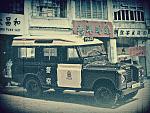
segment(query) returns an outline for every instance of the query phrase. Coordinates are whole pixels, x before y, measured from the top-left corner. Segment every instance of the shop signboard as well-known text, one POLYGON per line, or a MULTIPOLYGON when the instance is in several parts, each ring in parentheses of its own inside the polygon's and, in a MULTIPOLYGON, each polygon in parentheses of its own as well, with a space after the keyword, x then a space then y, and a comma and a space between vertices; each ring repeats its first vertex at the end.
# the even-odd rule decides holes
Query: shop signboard
POLYGON ((146 29, 118 29, 118 37, 148 37, 148 30, 146 29))
POLYGON ((146 52, 146 50, 145 46, 140 46, 138 47, 130 47, 129 50, 129 54, 132 56, 145 56, 146 52))
POLYGON ((107 22, 91 21, 84 21, 86 20, 77 21, 73 20, 73 33, 78 35, 92 37, 108 37, 112 38, 113 36, 113 27, 111 22, 107 22))
POLYGON ((0 34, 15 35, 23 35, 23 25, 24 27, 23 22, 23 15, 21 14, 14 14, 4 13, 0 13, 0 34))

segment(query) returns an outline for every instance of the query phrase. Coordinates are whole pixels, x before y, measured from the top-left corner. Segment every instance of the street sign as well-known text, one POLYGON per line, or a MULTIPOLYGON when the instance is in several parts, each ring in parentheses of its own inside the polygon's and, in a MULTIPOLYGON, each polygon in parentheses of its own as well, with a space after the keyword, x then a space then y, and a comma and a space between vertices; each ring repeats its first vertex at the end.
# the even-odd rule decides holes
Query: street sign
POLYGON ((90 21, 73 21, 73 33, 78 35, 90 37, 108 37, 112 38, 113 36, 113 27, 111 22, 106 22, 90 21))
POLYGON ((4 34, 15 35, 23 35, 23 25, 24 27, 23 22, 23 17, 25 17, 21 14, 12 14, 4 13, 0 13, 0 34, 4 34))
POLYGON ((148 35, 148 30, 146 29, 118 29, 118 37, 147 37, 148 35))

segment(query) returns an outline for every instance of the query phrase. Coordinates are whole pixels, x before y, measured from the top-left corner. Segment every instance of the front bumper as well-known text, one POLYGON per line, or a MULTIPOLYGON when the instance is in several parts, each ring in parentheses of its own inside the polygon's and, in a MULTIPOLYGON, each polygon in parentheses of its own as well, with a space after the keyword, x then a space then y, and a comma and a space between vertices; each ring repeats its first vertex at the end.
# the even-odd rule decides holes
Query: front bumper
POLYGON ((122 95, 127 95, 136 91, 142 88, 144 88, 144 83, 137 82, 139 83, 135 83, 130 86, 132 87, 129 87, 125 89, 124 89, 121 91, 122 95))

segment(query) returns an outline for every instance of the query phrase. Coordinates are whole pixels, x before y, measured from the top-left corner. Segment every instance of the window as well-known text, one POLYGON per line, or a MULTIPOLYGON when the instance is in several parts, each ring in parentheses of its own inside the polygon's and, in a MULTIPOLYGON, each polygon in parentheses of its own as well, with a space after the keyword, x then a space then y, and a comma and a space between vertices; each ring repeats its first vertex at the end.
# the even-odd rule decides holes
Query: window
POLYGON ((138 20, 140 21, 140 11, 137 12, 138 16, 138 20))
POLYGON ((35 48, 27 48, 23 47, 25 48, 19 48, 18 51, 18 57, 21 58, 35 58, 35 48))
POLYGON ((68 58, 78 58, 78 56, 76 48, 68 48, 68 58))
POLYGON ((126 12, 126 20, 129 20, 129 11, 128 10, 124 11, 126 12))
POLYGON ((144 12, 142 11, 126 10, 120 10, 116 12, 114 12, 114 20, 118 20, 131 21, 144 21, 144 12))
POLYGON ((52 60, 50 61, 55 60, 56 60, 57 56, 57 48, 44 48, 43 52, 44 50, 44 56, 46 60, 52 60))
POLYGON ((112 0, 113 4, 113 9, 132 9, 143 10, 143 0, 112 0))
POLYGON ((137 12, 135 10, 134 13, 135 21, 137 21, 137 12))
POLYGON ((133 20, 134 20, 134 15, 133 11, 130 11, 130 19, 133 20))
POLYGON ((76 18, 91 18, 105 20, 107 19, 107 1, 105 0, 76 0, 75 3, 75 12, 76 18))
POLYGON ((24 0, 0 0, 0 13, 9 13, 20 14, 24 14, 24 0))
POLYGON ((114 14, 114 20, 118 20, 129 21, 144 21, 144 14, 143 1, 141 0, 112 0, 113 4, 114 14))
POLYGON ((117 12, 114 12, 114 20, 117 20, 117 12))
POLYGON ((136 40, 129 38, 119 38, 116 40, 117 42, 116 41, 117 47, 130 47, 136 45, 136 40))
POLYGON ((122 10, 122 20, 125 20, 125 13, 124 12, 126 11, 122 10))
POLYGON ((121 20, 121 15, 119 10, 118 15, 118 20, 121 20))
POLYGON ((144 21, 144 12, 141 12, 141 20, 144 21))
POLYGON ((66 18, 67 16, 67 0, 32 0, 32 16, 37 17, 51 17, 66 18))
POLYGON ((83 46, 79 47, 79 51, 81 55, 81 57, 86 57, 93 56, 102 55, 106 55, 106 53, 105 49, 103 45, 94 45, 92 46, 83 46))

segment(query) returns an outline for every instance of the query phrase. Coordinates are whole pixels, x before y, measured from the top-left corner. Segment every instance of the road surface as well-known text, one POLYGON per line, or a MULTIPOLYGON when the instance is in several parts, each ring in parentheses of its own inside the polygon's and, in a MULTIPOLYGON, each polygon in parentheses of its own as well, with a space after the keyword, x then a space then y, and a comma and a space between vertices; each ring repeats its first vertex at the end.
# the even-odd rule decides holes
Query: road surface
POLYGON ((0 113, 8 112, 9 113, 146 113, 150 106, 149 107, 150 101, 150 80, 145 80, 145 88, 140 90, 136 96, 134 98, 123 103, 120 103, 115 106, 111 107, 108 107, 98 106, 94 103, 93 92, 81 92, 69 91, 65 91, 64 94, 58 95, 55 94, 54 91, 49 90, 51 91, 46 92, 39 98, 30 98, 26 96, 26 92, 23 88, 15 87, 9 87, 0 94, 0 113))

